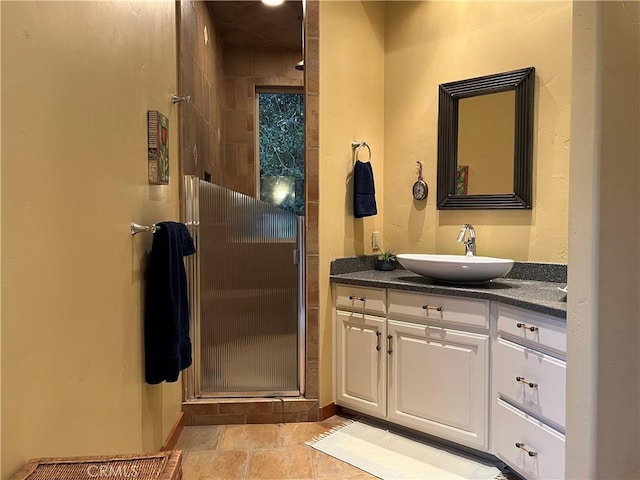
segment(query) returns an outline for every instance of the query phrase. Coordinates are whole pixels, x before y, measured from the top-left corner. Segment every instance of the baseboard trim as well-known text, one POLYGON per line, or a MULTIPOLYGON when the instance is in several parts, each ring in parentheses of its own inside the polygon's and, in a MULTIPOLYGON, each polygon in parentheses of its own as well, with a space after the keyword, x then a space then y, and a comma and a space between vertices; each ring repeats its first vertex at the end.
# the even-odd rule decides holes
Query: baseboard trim
POLYGON ((322 421, 336 414, 336 406, 334 402, 330 402, 332 403, 326 405, 319 408, 319 420, 322 421))
POLYGON ((161 451, 166 451, 174 449, 185 426, 185 417, 183 412, 180 412, 178 418, 161 449, 161 451))

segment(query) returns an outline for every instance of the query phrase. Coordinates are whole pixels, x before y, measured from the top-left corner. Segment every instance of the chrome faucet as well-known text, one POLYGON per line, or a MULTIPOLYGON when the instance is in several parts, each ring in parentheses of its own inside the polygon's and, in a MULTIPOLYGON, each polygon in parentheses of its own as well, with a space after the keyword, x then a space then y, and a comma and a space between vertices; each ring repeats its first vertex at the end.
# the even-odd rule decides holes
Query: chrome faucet
POLYGON ((457 238, 457 243, 464 243, 465 247, 465 256, 474 256, 476 250, 475 237, 476 239, 474 227, 470 224, 463 224, 459 234, 457 238), (468 240, 464 241, 465 234, 468 229, 469 235, 468 240))

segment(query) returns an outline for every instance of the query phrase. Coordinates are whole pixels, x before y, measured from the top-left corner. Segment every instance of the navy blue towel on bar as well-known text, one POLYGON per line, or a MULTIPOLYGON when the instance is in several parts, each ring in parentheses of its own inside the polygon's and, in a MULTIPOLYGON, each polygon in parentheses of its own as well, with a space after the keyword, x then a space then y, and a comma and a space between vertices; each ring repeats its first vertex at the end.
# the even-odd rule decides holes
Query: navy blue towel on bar
POLYGON ((354 217, 359 218, 376 215, 377 211, 375 196, 375 187, 372 167, 370 162, 363 162, 355 160, 353 177, 354 183, 354 217))
POLYGON ((177 381, 180 371, 190 366, 192 362, 191 345, 189 334, 189 312, 187 283, 183 257, 196 253, 193 241, 185 225, 181 223, 171 222, 160 222, 154 236, 146 278, 145 314, 144 320, 145 356, 145 378, 148 384, 177 381))

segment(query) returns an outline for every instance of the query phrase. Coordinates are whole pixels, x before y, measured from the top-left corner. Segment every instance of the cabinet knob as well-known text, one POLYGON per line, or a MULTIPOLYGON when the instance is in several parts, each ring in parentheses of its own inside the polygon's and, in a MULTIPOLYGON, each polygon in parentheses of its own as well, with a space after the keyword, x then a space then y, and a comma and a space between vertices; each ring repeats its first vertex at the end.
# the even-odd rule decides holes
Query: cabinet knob
POLYGON ((350 300, 357 300, 363 302, 367 299, 364 297, 359 297, 351 295, 349 297, 350 300))
POLYGON ((524 443, 520 442, 516 442, 515 445, 518 448, 522 450, 527 453, 530 457, 535 457, 539 454, 537 452, 530 450, 526 447, 524 443))
POLYGON ((534 332, 538 331, 538 327, 534 326, 530 326, 526 324, 522 323, 517 323, 517 327, 520 328, 534 332))
POLYGON ((520 382, 526 384, 531 388, 537 388, 538 386, 538 384, 536 383, 530 382, 523 377, 517 376, 516 379, 517 382, 520 382))

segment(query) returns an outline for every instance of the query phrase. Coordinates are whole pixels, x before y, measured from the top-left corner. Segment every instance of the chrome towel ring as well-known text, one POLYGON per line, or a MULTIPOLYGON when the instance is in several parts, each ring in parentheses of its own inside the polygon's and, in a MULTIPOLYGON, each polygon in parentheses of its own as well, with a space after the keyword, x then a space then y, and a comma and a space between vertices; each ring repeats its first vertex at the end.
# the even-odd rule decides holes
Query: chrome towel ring
POLYGON ((363 161, 359 159, 359 152, 362 147, 366 147, 368 151, 368 157, 366 161, 366 162, 370 162, 371 158, 371 150, 369 146, 366 142, 352 142, 351 147, 352 145, 352 149, 354 152, 354 162, 357 161, 363 161))

